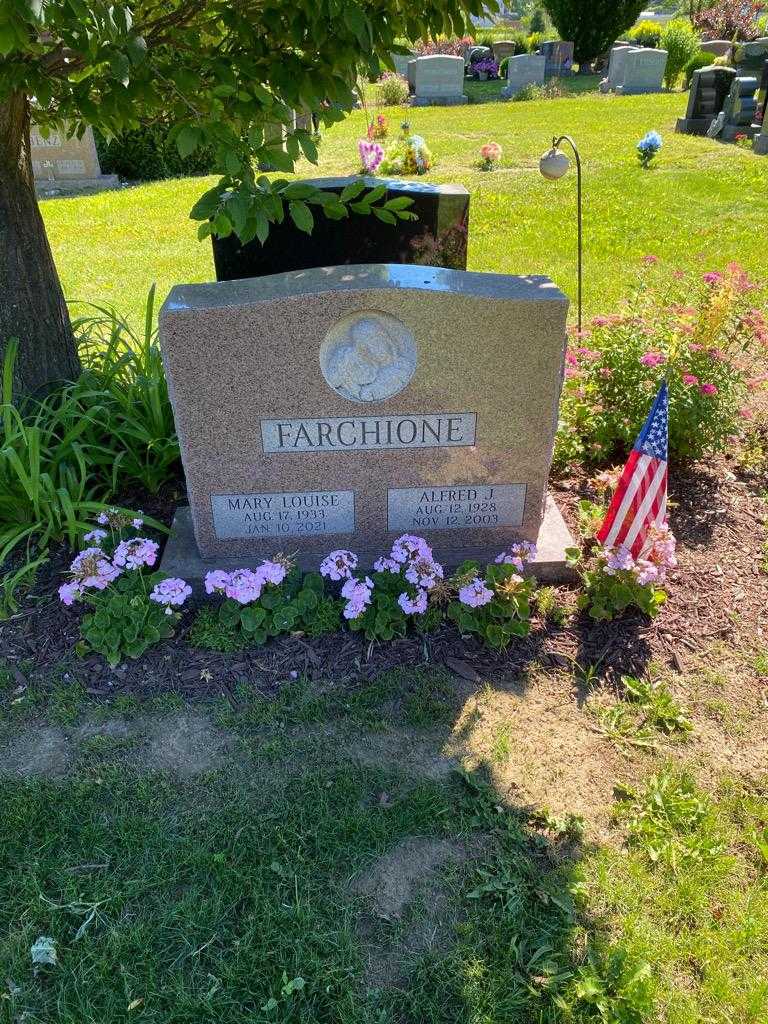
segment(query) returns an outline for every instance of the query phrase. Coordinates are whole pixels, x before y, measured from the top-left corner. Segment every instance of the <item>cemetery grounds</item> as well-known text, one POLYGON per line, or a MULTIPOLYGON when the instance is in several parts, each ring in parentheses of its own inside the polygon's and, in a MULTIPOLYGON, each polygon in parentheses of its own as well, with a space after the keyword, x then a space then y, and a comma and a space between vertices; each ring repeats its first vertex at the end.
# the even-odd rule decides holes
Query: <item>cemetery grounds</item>
MULTIPOLYGON (((76 658, 77 617, 51 600, 67 555, 43 569, 18 609, 0 623, 1 739, 0 1020, 76 1024, 93 1021, 470 1022, 761 1022, 768 1019, 768 645, 766 641, 766 437, 758 422, 748 444, 719 459, 671 473, 671 519, 680 543, 680 565, 661 616, 595 624, 576 614, 573 590, 546 587, 539 596, 532 634, 499 657, 448 632, 370 648, 355 637, 283 638, 262 649, 218 654, 167 641, 139 662, 111 671, 97 657, 76 658), (57 965, 33 971, 29 951, 40 935, 55 939, 57 965)), ((768 227, 768 164, 736 148, 671 134, 686 97, 676 94, 608 101, 593 96, 413 112, 410 116, 439 159, 430 181, 461 181, 471 190, 470 270, 547 274, 573 295, 573 188, 543 183, 535 164, 553 134, 568 130, 586 156, 587 313, 611 312, 629 290, 647 254, 659 257, 660 272, 709 270, 737 258, 752 275, 765 277, 768 227), (652 173, 639 173, 633 145, 651 127, 664 135, 663 159, 652 173), (491 138, 505 148, 503 169, 485 176, 471 166, 477 149, 491 138)), ((162 297, 174 282, 211 279, 210 251, 195 242, 186 215, 201 182, 185 179, 43 205, 66 293, 74 299, 112 304, 138 324, 151 280, 162 297)), ((328 133, 320 172, 351 173, 362 113, 328 133)), ((595 497, 589 474, 570 466, 553 483, 573 530, 580 529, 579 499, 595 497)), ((171 480, 156 496, 126 495, 124 502, 167 522, 178 484, 171 480)))

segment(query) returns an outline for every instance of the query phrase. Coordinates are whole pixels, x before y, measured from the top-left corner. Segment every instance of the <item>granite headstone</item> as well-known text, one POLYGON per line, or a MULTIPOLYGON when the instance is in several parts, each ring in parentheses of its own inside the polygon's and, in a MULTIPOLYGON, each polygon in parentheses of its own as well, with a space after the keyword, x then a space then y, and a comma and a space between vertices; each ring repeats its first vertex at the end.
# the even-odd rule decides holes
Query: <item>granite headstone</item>
POLYGON ((547 491, 563 374, 567 299, 548 278, 460 272, 429 267, 368 265, 330 267, 249 280, 174 287, 160 313, 160 338, 185 471, 192 516, 179 513, 162 568, 198 577, 206 568, 244 565, 281 551, 295 552, 302 567, 314 567, 331 548, 347 547, 358 552, 367 566, 403 532, 423 534, 445 565, 456 565, 469 556, 489 560, 516 538, 540 542, 539 575, 562 574, 568 535, 547 491))
POLYGON ((530 84, 543 85, 545 78, 545 68, 546 62, 543 55, 533 54, 524 54, 508 58, 506 84, 501 91, 502 98, 509 99, 516 95, 522 89, 530 84))
POLYGON ((689 134, 706 135, 713 122, 721 112, 736 75, 735 69, 726 67, 710 66, 694 71, 689 92, 686 114, 684 118, 679 118, 676 124, 676 131, 689 134))
POLYGON ((118 187, 117 175, 102 175, 92 129, 88 127, 82 137, 73 136, 69 137, 63 132, 52 130, 45 137, 37 126, 32 125, 30 135, 31 160, 37 189, 42 192, 92 190, 118 187))
POLYGON ((652 93, 661 91, 668 57, 667 51, 659 49, 645 48, 638 48, 631 51, 624 56, 623 63, 623 78, 614 88, 617 95, 632 95, 652 93))
MULTIPOLYGON (((414 94, 410 103, 415 106, 444 105, 458 105, 465 104, 469 101, 463 93, 465 63, 463 57, 443 55, 433 55, 419 58, 413 63, 413 85, 414 94)), ((409 71, 412 66, 409 62, 409 71)))
MULTIPOLYGON (((412 198, 417 220, 398 221, 396 225, 385 224, 374 217, 362 217, 355 214, 340 220, 328 219, 318 211, 312 235, 300 231, 288 216, 279 224, 273 224, 264 245, 255 240, 242 244, 234 234, 221 238, 212 235, 213 254, 217 280, 233 280, 330 265, 369 263, 427 264, 456 269, 466 269, 470 195, 463 186, 430 184, 404 179, 364 178, 367 187, 386 185, 386 199, 404 196, 412 198)), ((323 178, 310 181, 321 188, 339 193, 356 178, 323 178)))
POLYGON ((539 51, 545 58, 546 64, 545 77, 560 77, 569 76, 572 72, 574 52, 574 42, 557 40, 544 42, 539 46, 539 51))

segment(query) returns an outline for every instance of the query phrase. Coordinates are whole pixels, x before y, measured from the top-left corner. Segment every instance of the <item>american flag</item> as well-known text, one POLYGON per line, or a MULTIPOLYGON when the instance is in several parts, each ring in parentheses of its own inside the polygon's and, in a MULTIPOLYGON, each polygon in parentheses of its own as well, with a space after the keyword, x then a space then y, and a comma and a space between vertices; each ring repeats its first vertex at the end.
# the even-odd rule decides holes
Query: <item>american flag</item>
POLYGON ((666 516, 668 465, 668 389, 665 381, 661 387, 646 421, 637 439, 620 479, 603 524, 597 534, 597 539, 608 549, 624 545, 636 559, 642 552, 649 529, 664 524, 666 516))

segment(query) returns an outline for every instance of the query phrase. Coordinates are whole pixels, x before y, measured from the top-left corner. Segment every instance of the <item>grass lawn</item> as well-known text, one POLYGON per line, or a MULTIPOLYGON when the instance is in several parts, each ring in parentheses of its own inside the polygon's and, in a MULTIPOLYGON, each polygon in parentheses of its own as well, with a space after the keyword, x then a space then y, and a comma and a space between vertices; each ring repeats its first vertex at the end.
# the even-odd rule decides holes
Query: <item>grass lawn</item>
MULTIPOLYGON (((244 680, 232 704, 185 705, 177 698, 93 704, 78 686, 60 686, 47 695, 33 689, 2 705, 0 769, 5 775, 0 806, 0 958, 4 975, 0 1020, 81 1024, 139 1021, 167 1024, 296 1022, 338 1024, 530 1024, 534 1022, 764 1022, 768 1013, 767 802, 743 783, 722 778, 710 799, 665 757, 685 758, 678 743, 657 735, 658 751, 634 750, 621 775, 641 778, 596 843, 593 823, 550 812, 533 813, 505 782, 507 768, 521 767, 516 688, 465 688, 439 670, 424 668, 391 673, 361 687, 295 682, 267 701, 244 680), (29 950, 41 935, 55 940, 58 965, 34 969, 29 950)), ((534 705, 551 689, 551 680, 529 678, 527 699, 534 705)), ((593 739, 605 771, 611 771, 611 744, 593 739)), ((542 741, 552 744, 551 723, 541 714, 542 741)))
MULTIPOLYGON (((687 97, 682 93, 620 98, 591 91, 550 100, 515 103, 475 102, 463 107, 414 109, 407 113, 414 130, 425 136, 438 163, 428 181, 463 183, 472 193, 469 257, 470 270, 548 274, 575 300, 575 176, 550 184, 537 173, 538 158, 556 133, 571 133, 582 148, 585 173, 585 303, 588 313, 610 310, 630 291, 642 255, 657 254, 672 268, 705 269, 737 260, 758 276, 765 271, 765 239, 768 235, 768 160, 733 146, 673 133, 676 118, 684 113, 687 97), (660 130, 665 140, 658 167, 648 173, 640 170, 633 146, 651 128, 660 130), (479 146, 492 139, 504 148, 503 168, 489 175, 474 168, 479 146)), ((43 212, 68 299, 111 303, 138 322, 145 293, 154 280, 162 298, 174 283, 212 280, 213 270, 209 243, 197 243, 194 224, 186 218, 195 199, 214 179, 178 179, 87 197, 44 201, 43 212)), ((318 170, 305 163, 299 169, 301 175, 350 173, 356 171, 356 140, 364 132, 365 114, 361 110, 327 132, 318 170)), ((469 85, 473 100, 483 100, 500 89, 499 82, 469 85)), ((405 111, 394 107, 388 112, 395 132, 405 111)), ((583 89, 597 80, 575 78, 568 88, 583 89)))

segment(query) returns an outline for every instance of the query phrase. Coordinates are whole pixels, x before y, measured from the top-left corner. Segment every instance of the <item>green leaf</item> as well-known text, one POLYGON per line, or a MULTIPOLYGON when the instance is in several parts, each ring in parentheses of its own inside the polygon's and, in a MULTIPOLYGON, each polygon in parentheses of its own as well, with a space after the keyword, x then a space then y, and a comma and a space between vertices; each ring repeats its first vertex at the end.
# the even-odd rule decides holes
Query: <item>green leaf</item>
POLYGON ((217 210, 221 201, 221 190, 220 186, 216 186, 203 194, 197 201, 192 208, 189 215, 191 220, 208 220, 217 210))
POLYGON ((147 51, 147 43, 143 36, 131 35, 126 41, 125 47, 129 58, 135 66, 139 66, 146 59, 147 51))
POLYGON ((365 190, 365 182, 360 179, 354 181, 349 183, 342 191, 339 197, 341 204, 346 203, 356 198, 365 190))
POLYGON ((181 128, 176 138, 176 146, 181 157, 189 157, 198 147, 202 138, 201 130, 191 125, 186 125, 181 128))
POLYGON ((397 219, 394 214, 386 210, 374 207, 371 212, 381 221, 390 224, 397 224, 397 219))
POLYGON ((289 213, 291 218, 298 229, 307 233, 311 234, 314 224, 314 219, 311 210, 304 202, 293 201, 289 203, 289 213))
POLYGON ((248 632, 255 632, 263 623, 266 617, 266 613, 264 609, 258 606, 250 606, 243 609, 240 615, 241 626, 248 632))

